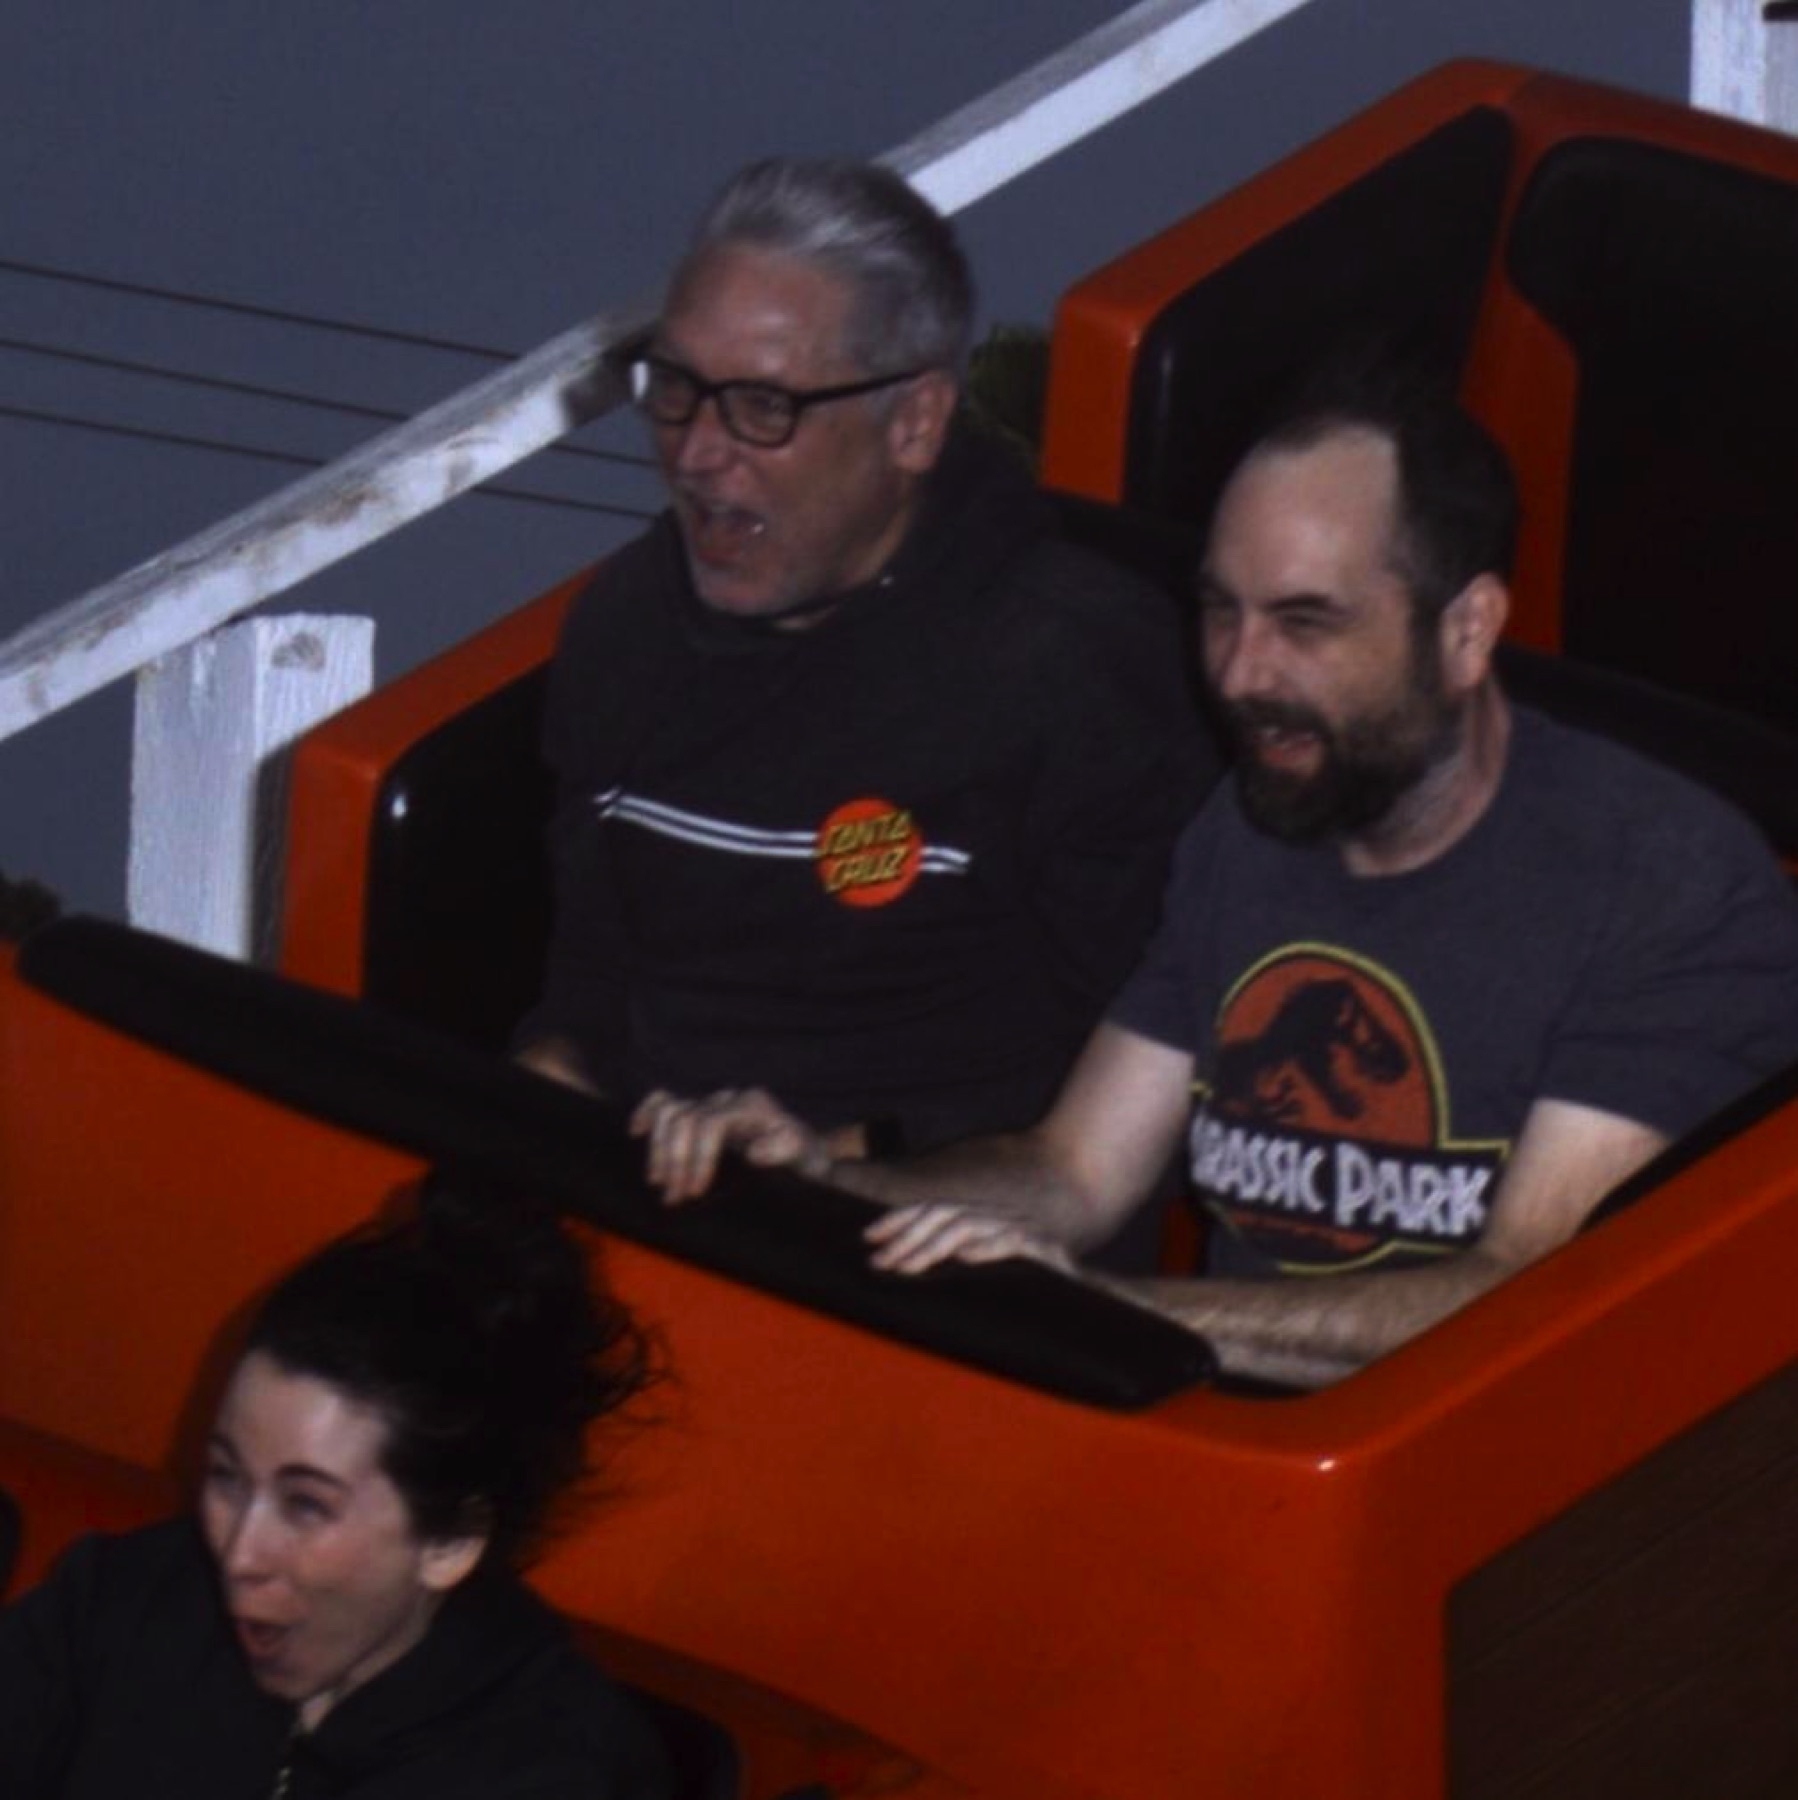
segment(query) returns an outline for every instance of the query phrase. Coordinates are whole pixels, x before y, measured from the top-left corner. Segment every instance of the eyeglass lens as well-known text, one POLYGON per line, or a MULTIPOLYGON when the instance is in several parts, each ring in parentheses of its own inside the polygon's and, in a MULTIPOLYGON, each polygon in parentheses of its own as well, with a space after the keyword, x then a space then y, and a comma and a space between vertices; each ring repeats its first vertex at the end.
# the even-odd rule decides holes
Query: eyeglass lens
POLYGON ((792 437, 801 409, 797 396, 773 385, 744 381, 707 382, 683 367, 654 358, 641 358, 631 366, 632 394, 641 410, 655 422, 672 426, 689 424, 707 397, 716 400, 725 429, 741 440, 776 448, 792 437))

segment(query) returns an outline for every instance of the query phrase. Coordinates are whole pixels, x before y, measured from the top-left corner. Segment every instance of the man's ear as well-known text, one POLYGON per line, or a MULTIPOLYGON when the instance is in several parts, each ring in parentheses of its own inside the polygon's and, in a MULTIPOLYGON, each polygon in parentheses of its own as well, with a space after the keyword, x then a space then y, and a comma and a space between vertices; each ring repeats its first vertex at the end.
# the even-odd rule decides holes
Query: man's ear
POLYGON ((1485 680, 1490 671, 1493 654, 1509 616, 1510 596, 1507 584, 1494 573, 1482 573, 1469 582, 1448 604, 1439 623, 1439 645, 1445 685, 1450 692, 1469 692, 1485 680))
POLYGON ((940 457, 959 396, 959 386, 946 371, 931 369, 907 382, 888 421, 888 444, 895 466, 917 477, 928 473, 940 457))

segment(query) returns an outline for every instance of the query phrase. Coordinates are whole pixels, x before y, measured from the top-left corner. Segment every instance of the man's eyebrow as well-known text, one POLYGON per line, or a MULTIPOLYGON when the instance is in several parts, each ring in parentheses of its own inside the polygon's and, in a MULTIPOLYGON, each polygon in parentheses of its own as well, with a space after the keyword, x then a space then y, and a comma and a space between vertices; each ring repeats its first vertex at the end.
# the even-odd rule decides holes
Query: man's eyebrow
POLYGON ((1345 614, 1351 610, 1337 595, 1307 590, 1277 596, 1267 603, 1267 609, 1276 613, 1295 612, 1345 614))

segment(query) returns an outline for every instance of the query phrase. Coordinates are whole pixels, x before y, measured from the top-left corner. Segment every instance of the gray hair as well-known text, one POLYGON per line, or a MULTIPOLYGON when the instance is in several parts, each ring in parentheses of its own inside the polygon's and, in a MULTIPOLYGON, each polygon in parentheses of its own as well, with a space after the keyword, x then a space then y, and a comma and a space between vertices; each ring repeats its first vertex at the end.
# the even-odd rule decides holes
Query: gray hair
POLYGON ((818 265, 848 283, 855 296, 844 352, 869 373, 944 367, 959 377, 966 366, 975 294, 969 268, 951 225, 899 175, 884 166, 838 159, 775 158, 749 165, 723 188, 701 218, 675 279, 677 287, 703 257, 733 244, 763 248, 818 265))

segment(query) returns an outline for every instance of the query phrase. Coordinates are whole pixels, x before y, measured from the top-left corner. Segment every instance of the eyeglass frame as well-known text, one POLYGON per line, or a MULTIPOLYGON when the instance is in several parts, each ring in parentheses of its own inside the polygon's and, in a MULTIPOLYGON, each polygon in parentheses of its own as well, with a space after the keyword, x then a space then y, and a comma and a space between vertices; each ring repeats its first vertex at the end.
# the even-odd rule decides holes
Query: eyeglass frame
POLYGON ((634 407, 651 423, 677 429, 690 425, 708 400, 714 402, 722 427, 736 441, 754 448, 778 449, 790 444, 807 412, 818 405, 873 393, 914 379, 929 372, 929 365, 849 383, 802 389, 753 378, 734 378, 712 382, 677 360, 639 350, 624 360, 623 371, 634 407), (730 410, 730 394, 746 389, 779 396, 792 407, 790 424, 779 438, 752 437, 740 429, 730 410), (646 405, 648 379, 655 371, 664 371, 690 384, 694 397, 691 409, 679 418, 660 417, 646 405))

